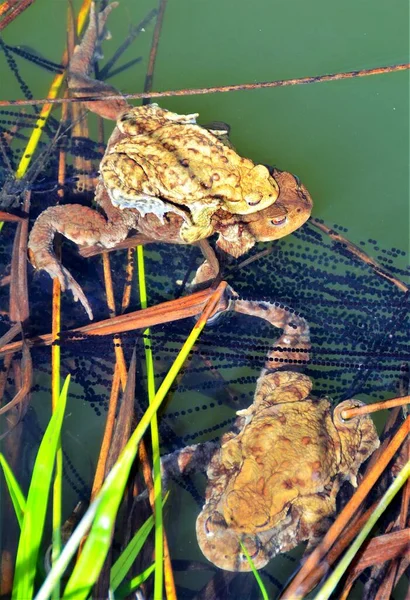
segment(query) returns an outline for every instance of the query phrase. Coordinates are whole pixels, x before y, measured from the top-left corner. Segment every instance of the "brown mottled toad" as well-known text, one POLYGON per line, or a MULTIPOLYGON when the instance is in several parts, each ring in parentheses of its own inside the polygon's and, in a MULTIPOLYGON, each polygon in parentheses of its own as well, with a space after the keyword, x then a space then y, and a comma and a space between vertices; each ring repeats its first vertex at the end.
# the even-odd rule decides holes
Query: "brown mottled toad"
POLYGON ((228 571, 249 571, 250 567, 240 546, 240 541, 244 544, 257 569, 263 568, 275 554, 288 551, 306 539, 311 546, 322 536, 336 510, 336 498, 342 482, 349 480, 355 487, 359 467, 380 444, 372 420, 367 416, 344 421, 340 418, 340 410, 363 404, 357 400, 346 400, 333 410, 328 400, 311 396, 312 380, 295 369, 300 359, 307 360, 310 346, 309 328, 304 319, 277 303, 247 301, 233 298, 230 310, 265 319, 284 333, 275 343, 257 383, 253 405, 239 412, 233 431, 224 435, 216 448, 213 444, 188 447, 179 453, 177 460, 173 454, 163 460, 165 469, 185 470, 196 468, 208 459, 206 501, 196 523, 197 539, 202 552, 215 565, 228 571), (282 367, 284 359, 293 366, 282 367))
POLYGON ((277 184, 265 166, 254 164, 251 160, 241 157, 211 132, 196 124, 196 115, 179 115, 161 108, 156 103, 130 109, 118 119, 117 126, 123 137, 118 141, 110 144, 100 165, 100 173, 113 205, 118 207, 136 210, 143 216, 149 213, 156 214, 162 221, 165 213, 175 213, 183 217, 184 221, 179 231, 183 242, 192 243, 209 236, 212 232, 211 218, 219 209, 242 215, 251 214, 268 207, 276 201, 279 192, 277 184))
MULTIPOLYGON (((105 249, 114 248, 134 230, 142 232, 154 241, 159 240, 174 243, 193 243, 219 232, 218 246, 234 257, 240 256, 257 242, 276 239, 294 231, 309 218, 312 207, 312 201, 305 187, 291 174, 267 168, 237 154, 231 145, 225 131, 204 128, 195 123, 196 115, 179 115, 152 104, 133 108, 121 97, 114 100, 105 97, 119 94, 115 89, 87 76, 93 64, 94 50, 109 14, 116 2, 97 15, 93 4, 90 16, 90 23, 81 44, 77 47, 69 67, 69 86, 76 97, 101 96, 101 101, 83 103, 103 118, 117 119, 117 125, 110 137, 100 168, 100 178, 96 188, 95 201, 106 215, 80 205, 52 206, 39 216, 30 234, 29 253, 33 265, 59 279, 63 290, 70 289, 76 300, 80 300, 91 319, 91 308, 81 288, 53 254, 53 241, 56 231, 81 246, 97 245, 105 249)), ((195 282, 212 278, 213 272, 205 265, 195 282)))

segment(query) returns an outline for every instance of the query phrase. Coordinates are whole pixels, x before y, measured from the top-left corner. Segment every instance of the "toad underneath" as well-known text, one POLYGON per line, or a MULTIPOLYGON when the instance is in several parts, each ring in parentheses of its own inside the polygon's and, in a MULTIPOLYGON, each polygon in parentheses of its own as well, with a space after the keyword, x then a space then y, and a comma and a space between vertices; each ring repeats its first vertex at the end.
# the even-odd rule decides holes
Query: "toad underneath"
MULTIPOLYGON (((57 259, 53 250, 53 239, 57 232, 81 246, 98 246, 105 249, 113 248, 126 238, 131 231, 143 232, 150 240, 185 244, 199 242, 215 233, 219 233, 218 248, 231 256, 238 257, 250 249, 256 242, 274 240, 290 233, 302 225, 311 215, 312 201, 305 187, 292 174, 258 165, 238 155, 230 143, 226 129, 206 128, 196 124, 196 115, 179 115, 153 104, 132 108, 113 87, 87 76, 93 65, 95 48, 101 37, 107 17, 116 2, 97 15, 92 4, 89 26, 69 65, 69 87, 75 97, 99 96, 101 101, 83 103, 99 116, 117 121, 100 165, 100 177, 96 187, 95 201, 104 214, 77 204, 50 207, 41 214, 34 225, 29 238, 29 255, 34 267, 48 272, 51 277, 59 279, 63 290, 70 289, 76 300, 80 300, 91 319, 92 310, 81 288, 68 271, 57 259), (106 98, 116 94, 116 99, 106 98)), ((212 269, 204 268, 195 280, 199 282, 216 276, 212 269)))
POLYGON ((312 382, 310 378, 294 369, 308 359, 310 344, 309 328, 305 320, 279 303, 240 300, 235 294, 230 301, 229 310, 263 319, 284 331, 271 350, 257 383, 253 404, 244 410, 240 410, 232 431, 222 437, 219 444, 208 443, 191 446, 163 458, 164 474, 186 472, 205 467, 208 480, 204 505, 196 521, 197 540, 204 555, 219 568, 231 571, 249 571, 250 567, 240 545, 241 540, 258 570, 263 567, 277 554, 290 550, 307 539, 310 546, 315 545, 326 531, 336 510, 336 498, 342 483, 347 480, 355 487, 359 467, 380 444, 372 419, 366 415, 343 421, 340 415, 343 409, 363 405, 359 400, 345 400, 333 410, 328 400, 311 396, 312 382), (284 361, 291 367, 283 367, 284 361))

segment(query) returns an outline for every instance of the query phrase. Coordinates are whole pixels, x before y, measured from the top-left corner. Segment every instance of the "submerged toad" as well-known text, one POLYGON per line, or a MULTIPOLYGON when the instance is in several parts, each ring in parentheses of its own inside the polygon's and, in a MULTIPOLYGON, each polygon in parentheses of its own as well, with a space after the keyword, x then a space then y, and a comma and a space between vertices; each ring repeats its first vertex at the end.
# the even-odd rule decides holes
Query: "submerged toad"
POLYGON ((200 467, 208 458, 206 500, 196 524, 197 541, 205 556, 218 567, 231 571, 249 571, 250 567, 240 545, 244 544, 257 569, 262 568, 276 554, 287 551, 307 539, 311 546, 322 536, 336 510, 336 498, 342 482, 349 480, 355 487, 359 467, 380 444, 372 420, 367 416, 343 421, 340 416, 341 409, 364 404, 357 400, 346 400, 333 410, 328 400, 312 397, 312 379, 295 370, 297 364, 307 359, 310 346, 309 328, 304 319, 277 303, 247 301, 233 298, 230 306, 231 310, 264 319, 283 330, 282 336, 276 340, 257 383, 253 405, 239 412, 233 431, 224 435, 216 449, 214 444, 192 446, 163 459, 164 470, 185 471, 200 467), (283 368, 284 359, 292 366, 283 368))
MULTIPOLYGON (((140 231, 153 240, 175 243, 193 243, 219 232, 218 247, 237 258, 259 241, 278 239, 300 227, 311 215, 312 201, 305 187, 291 174, 259 165, 237 154, 230 143, 226 130, 207 129, 196 124, 196 115, 180 115, 153 105, 132 108, 123 98, 108 99, 119 92, 102 82, 93 80, 87 75, 93 64, 94 52, 109 13, 116 3, 112 3, 96 16, 94 4, 90 13, 90 22, 81 44, 77 47, 69 66, 69 87, 76 97, 101 96, 101 101, 83 103, 102 117, 117 120, 117 125, 110 137, 100 168, 100 178, 96 188, 95 201, 106 215, 80 205, 53 206, 40 215, 31 231, 28 248, 31 261, 36 268, 46 270, 51 277, 59 279, 63 290, 71 289, 75 300, 80 300, 91 319, 91 308, 81 288, 66 269, 60 264, 53 252, 53 241, 56 231, 81 246, 97 245, 105 249, 113 248, 125 239, 131 231, 140 231)), ((195 282, 203 281, 216 275, 205 265, 195 282)))

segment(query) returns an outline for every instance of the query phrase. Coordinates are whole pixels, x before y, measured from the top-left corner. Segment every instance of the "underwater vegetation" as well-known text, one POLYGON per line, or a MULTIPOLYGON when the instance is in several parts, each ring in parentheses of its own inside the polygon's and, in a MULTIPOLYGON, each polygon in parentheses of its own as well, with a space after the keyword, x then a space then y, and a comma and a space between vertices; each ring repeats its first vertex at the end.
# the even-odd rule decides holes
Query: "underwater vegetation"
MULTIPOLYGON (((143 245, 109 253, 95 247, 87 258, 70 243, 62 244, 62 262, 80 286, 93 311, 94 322, 90 324, 81 304, 65 294, 60 298, 58 283, 30 266, 27 259, 28 234, 37 218, 48 207, 75 205, 91 209, 99 166, 106 148, 107 136, 93 121, 89 132, 78 102, 63 102, 61 111, 37 106, 43 95, 29 89, 27 64, 60 85, 75 44, 73 16, 69 19, 68 52, 53 63, 32 48, 18 45, 7 36, 7 27, 38 8, 25 1, 3 3, 0 15, 2 63, 26 104, 0 102, 0 202, 4 224, 0 235, 1 353, 4 363, 0 376, 4 487, 2 495, 2 595, 16 598, 105 597, 129 597, 136 589, 144 598, 254 598, 328 597, 337 584, 336 597, 399 598, 408 583, 408 417, 400 405, 362 418, 369 426, 358 447, 349 439, 354 457, 363 449, 361 460, 347 467, 328 450, 332 487, 325 490, 335 500, 325 539, 310 523, 303 531, 297 529, 295 500, 284 499, 285 510, 293 509, 273 525, 275 552, 259 541, 253 548, 246 532, 236 544, 235 555, 251 574, 216 563, 213 551, 201 553, 194 533, 197 516, 217 498, 204 476, 193 471, 169 475, 162 481, 160 454, 164 465, 180 451, 198 444, 214 448, 223 440, 246 439, 249 449, 256 445, 253 426, 263 370, 271 357, 282 369, 270 374, 297 373, 297 383, 288 394, 301 394, 310 380, 313 386, 311 405, 319 404, 326 415, 353 397, 367 404, 400 397, 409 398, 409 275, 406 246, 400 238, 393 247, 381 233, 379 241, 362 233, 349 213, 337 223, 328 220, 317 182, 306 182, 314 202, 313 217, 286 238, 251 245, 246 256, 216 254, 220 260, 219 285, 195 292, 190 284, 203 260, 201 248, 184 243, 166 244, 143 231, 143 245), (279 342, 270 322, 231 308, 229 286, 239 295, 238 305, 251 301, 296 316, 309 326, 311 348, 295 342, 288 357, 284 331, 279 342), (370 519, 378 519, 376 528, 350 566, 345 547, 375 524, 370 519), (302 539, 318 545, 300 571, 299 564, 305 549, 302 539), (372 451, 372 456, 359 472, 357 494, 349 482, 372 451), (258 563, 258 552, 267 554, 266 566, 258 563), (336 581, 327 576, 335 563, 336 581), (239 429, 236 412, 248 428, 239 429), (375 442, 374 423, 382 444, 375 442)), ((146 75, 141 63, 150 56, 145 83, 128 89, 151 91, 157 50, 169 6, 163 0, 157 9, 150 9, 130 31, 127 43, 149 31, 154 42, 142 45, 145 56, 119 65, 125 44, 114 36, 113 45, 120 48, 97 74, 103 80, 134 67, 146 75)), ((333 79, 358 83, 358 76, 398 77, 408 64, 335 75, 333 79)), ((224 516, 240 529, 239 490, 232 482, 224 516)), ((243 157, 249 154, 259 166, 269 159, 247 150, 237 120, 230 136, 243 157)), ((219 117, 193 96, 189 104, 168 104, 178 115, 191 113, 197 100, 201 115, 219 117)), ((282 478, 286 497, 310 481, 305 475, 301 484, 282 478)), ((76 27, 83 31, 90 3, 83 2, 76 27)), ((250 104, 259 84, 227 86, 245 90, 250 104)), ((297 444, 308 435, 298 436, 298 422, 308 418, 300 412, 292 429, 297 444)), ((298 81, 342 86, 319 76, 298 81)), ((265 507, 252 497, 253 514, 260 517, 265 507)), ((236 445, 229 445, 228 463, 238 461, 236 445)), ((262 499, 262 477, 250 477, 262 499)), ((280 167, 300 172, 280 154, 280 167)), ((324 431, 338 447, 330 421, 324 431)), ((239 462, 248 465, 254 456, 252 448, 239 462)), ((223 462, 213 458, 215 477, 223 462)), ((269 176, 284 172, 273 164, 269 176)), ((304 187, 293 174, 295 190, 304 187)), ((309 514, 301 505, 301 522, 309 514)), ((200 227, 210 224, 199 214, 200 227)), ((59 258, 61 242, 57 237, 56 253, 59 258)), ((246 118, 253 123, 255 108, 246 118)), ((219 518, 217 527, 227 527, 219 518)))

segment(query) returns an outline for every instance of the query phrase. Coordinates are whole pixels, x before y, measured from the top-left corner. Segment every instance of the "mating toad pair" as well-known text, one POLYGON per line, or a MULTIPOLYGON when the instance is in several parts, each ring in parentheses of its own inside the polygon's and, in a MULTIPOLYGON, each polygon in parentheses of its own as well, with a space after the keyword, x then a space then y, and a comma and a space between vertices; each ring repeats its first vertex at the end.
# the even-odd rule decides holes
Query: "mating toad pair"
MULTIPOLYGON (((237 258, 253 247, 256 242, 274 240, 290 233, 302 225, 310 216, 312 201, 305 187, 292 174, 258 165, 237 154, 230 144, 226 129, 207 129, 196 124, 196 115, 180 115, 152 105, 133 108, 121 99, 84 103, 100 116, 118 120, 100 165, 100 177, 96 188, 95 201, 106 215, 81 205, 54 206, 43 212, 36 221, 29 238, 29 253, 33 265, 59 279, 63 289, 71 289, 75 299, 79 299, 92 319, 92 310, 82 290, 65 267, 56 259, 53 249, 53 241, 56 231, 81 246, 99 245, 107 249, 115 246, 135 229, 154 241, 182 244, 199 242, 215 233, 219 234, 217 245, 222 252, 237 258)), ((116 4, 112 3, 97 17, 92 8, 89 27, 69 66, 69 86, 77 97, 91 96, 104 97, 119 93, 105 84, 88 78, 88 73, 93 64, 94 51, 108 15, 116 4)), ((207 263, 200 270, 194 283, 214 278, 215 274, 207 263)))
MULTIPOLYGON (((101 163, 95 198, 103 213, 80 205, 55 206, 44 211, 37 220, 30 235, 29 250, 32 263, 60 280, 63 289, 70 289, 92 318, 91 308, 81 288, 57 259, 52 249, 56 231, 81 246, 98 245, 106 249, 114 247, 134 230, 155 241, 182 244, 196 243, 217 233, 219 250, 237 258, 258 242, 277 239, 299 228, 310 216, 312 201, 305 187, 292 174, 258 165, 238 155, 229 142, 226 128, 205 128, 196 123, 196 115, 179 115, 154 105, 131 108, 124 99, 104 100, 118 91, 88 77, 95 48, 113 3, 97 16, 93 6, 88 28, 70 63, 69 86, 77 97, 98 96, 101 101, 84 103, 100 116, 117 120, 101 163)), ((328 401, 311 396, 312 380, 289 367, 283 371, 275 361, 280 346, 280 358, 296 359, 295 349, 310 349, 309 329, 303 318, 274 303, 240 300, 231 289, 227 309, 264 319, 283 330, 258 380, 253 405, 240 412, 233 431, 224 435, 220 443, 189 447, 164 459, 164 471, 178 471, 196 468, 207 469, 208 483, 205 504, 197 520, 197 538, 205 556, 221 568, 236 571, 250 570, 239 543, 245 545, 257 568, 261 568, 276 554, 292 548, 304 539, 313 544, 323 533, 336 509, 335 501, 342 481, 349 480, 355 485, 358 469, 379 443, 372 421, 366 416, 345 422, 340 418, 340 407, 357 406, 358 401, 346 401, 333 412, 328 401)), ((211 279, 216 275, 209 263, 204 263, 197 273, 196 282, 211 279)))

